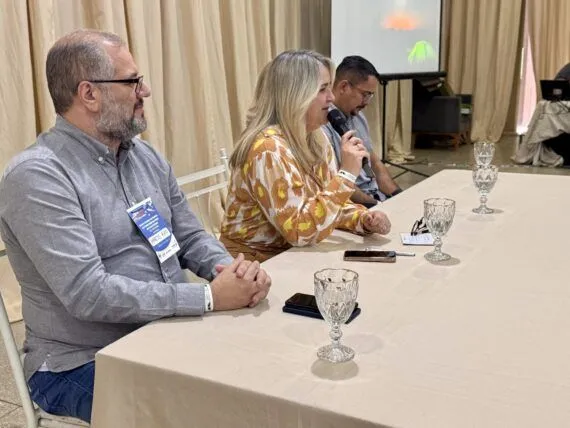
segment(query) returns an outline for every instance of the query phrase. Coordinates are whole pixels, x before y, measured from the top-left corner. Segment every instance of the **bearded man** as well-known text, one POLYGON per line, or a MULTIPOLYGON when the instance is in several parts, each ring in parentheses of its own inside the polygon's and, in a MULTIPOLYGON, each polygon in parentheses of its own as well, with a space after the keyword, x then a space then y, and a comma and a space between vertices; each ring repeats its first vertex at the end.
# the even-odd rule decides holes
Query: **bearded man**
POLYGON ((11 160, 0 184, 0 231, 12 267, 21 287, 26 336, 24 369, 32 398, 43 410, 56 415, 71 416, 90 422, 95 369, 94 356, 97 351, 150 321, 169 316, 200 316, 209 311, 234 309, 257 305, 267 294, 271 280, 258 263, 245 261, 242 253, 234 260, 216 239, 206 232, 190 209, 170 165, 148 144, 136 136, 145 130, 144 99, 151 95, 124 41, 114 34, 89 30, 77 30, 59 39, 49 51, 46 63, 47 83, 57 116, 55 126, 39 136, 34 144, 11 160), (189 269, 210 283, 188 283, 182 269, 189 269))

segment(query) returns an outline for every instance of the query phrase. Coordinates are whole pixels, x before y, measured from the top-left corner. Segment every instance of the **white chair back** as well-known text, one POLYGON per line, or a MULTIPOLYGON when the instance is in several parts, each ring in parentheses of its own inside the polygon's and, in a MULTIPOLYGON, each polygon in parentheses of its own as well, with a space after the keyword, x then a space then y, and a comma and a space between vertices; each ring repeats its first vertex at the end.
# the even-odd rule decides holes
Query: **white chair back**
POLYGON ((224 147, 220 151, 220 156, 221 164, 217 166, 200 171, 192 173, 177 179, 178 185, 184 190, 185 187, 189 187, 193 190, 186 192, 186 197, 190 204, 194 212, 199 218, 205 229, 212 234, 217 237, 219 233, 225 198, 230 178, 228 156, 224 147), (195 185, 200 181, 207 183, 202 187, 195 185))
POLYGON ((9 321, 4 301, 0 292, 0 332, 6 349, 9 362, 22 404, 23 410, 25 415, 27 428, 47 427, 58 428, 67 428, 88 427, 88 424, 78 419, 67 417, 62 417, 49 414, 37 408, 31 399, 27 383, 25 379, 22 362, 23 360, 23 354, 22 350, 18 349, 9 321))

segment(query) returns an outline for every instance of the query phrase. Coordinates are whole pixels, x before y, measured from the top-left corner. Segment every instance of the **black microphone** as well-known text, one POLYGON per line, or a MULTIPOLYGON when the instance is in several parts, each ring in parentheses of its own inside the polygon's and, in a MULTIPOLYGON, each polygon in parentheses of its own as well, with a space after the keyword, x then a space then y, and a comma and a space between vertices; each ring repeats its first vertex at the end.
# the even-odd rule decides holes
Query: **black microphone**
MULTIPOLYGON (((345 119, 342 114, 338 109, 333 109, 329 111, 327 117, 333 128, 341 137, 350 130, 345 119)), ((367 176, 371 178, 375 178, 375 175, 369 163, 368 157, 367 159, 366 157, 362 159, 362 168, 367 176)))

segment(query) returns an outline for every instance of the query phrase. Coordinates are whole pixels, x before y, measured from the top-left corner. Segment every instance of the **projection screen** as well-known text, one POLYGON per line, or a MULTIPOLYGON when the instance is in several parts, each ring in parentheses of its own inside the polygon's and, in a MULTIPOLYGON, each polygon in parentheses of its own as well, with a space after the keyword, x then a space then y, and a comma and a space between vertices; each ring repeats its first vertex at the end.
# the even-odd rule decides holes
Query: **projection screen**
POLYGON ((361 55, 373 63, 381 75, 403 75, 407 78, 440 72, 441 10, 441 0, 332 0, 331 21, 331 56, 337 66, 346 55, 361 55))

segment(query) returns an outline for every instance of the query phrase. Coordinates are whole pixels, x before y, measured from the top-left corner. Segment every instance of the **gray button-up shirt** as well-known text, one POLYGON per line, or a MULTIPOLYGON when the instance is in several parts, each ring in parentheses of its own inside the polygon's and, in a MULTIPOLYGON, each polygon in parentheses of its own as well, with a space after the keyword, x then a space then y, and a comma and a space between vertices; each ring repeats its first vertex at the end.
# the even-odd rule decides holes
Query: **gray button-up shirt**
POLYGON ((204 230, 190 209, 169 164, 145 142, 136 138, 121 145, 118 157, 104 145, 81 131, 59 116, 54 128, 39 136, 36 143, 15 157, 8 165, 0 186, 0 230, 12 268, 21 286, 24 320, 26 325, 25 368, 28 379, 45 361, 49 370, 55 372, 72 369, 92 360, 98 350, 134 330, 146 322, 163 317, 201 315, 204 311, 204 284, 188 284, 183 269, 189 269, 202 278, 213 279, 216 264, 229 264, 233 260, 219 242, 204 230), (127 208, 149 196, 180 244, 179 252, 161 264, 153 250, 127 214, 127 208))
MULTIPOLYGON (((346 117, 339 108, 339 111, 345 118, 349 129, 356 130, 356 136, 362 140, 368 152, 372 152, 372 147, 370 134, 368 124, 364 115, 361 111, 355 116, 346 117)), ((361 170, 355 183, 361 191, 381 201, 387 200, 386 196, 379 189, 377 181, 378 177, 374 178, 368 177, 365 172, 361 170)), ((321 127, 329 139, 333 147, 337 161, 337 165, 340 166, 341 160, 341 136, 333 129, 331 123, 326 124, 321 127)), ((332 108, 337 108, 333 106, 332 108)))

